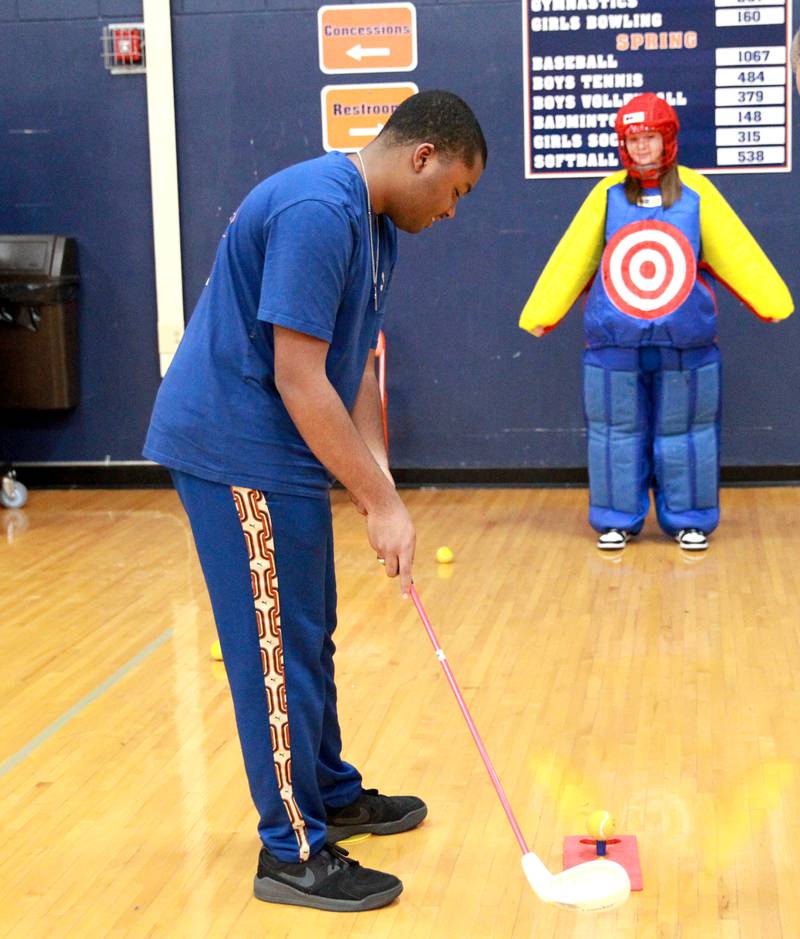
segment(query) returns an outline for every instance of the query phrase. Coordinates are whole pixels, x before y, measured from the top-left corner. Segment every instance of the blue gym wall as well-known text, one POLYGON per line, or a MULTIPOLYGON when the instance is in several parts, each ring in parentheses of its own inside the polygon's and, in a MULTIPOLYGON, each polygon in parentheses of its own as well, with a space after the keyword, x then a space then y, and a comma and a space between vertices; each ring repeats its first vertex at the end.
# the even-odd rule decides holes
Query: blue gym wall
MULTIPOLYGON (((488 169, 476 191, 460 205, 457 219, 416 237, 402 235, 387 324, 391 447, 394 466, 408 468, 553 468, 585 465, 579 380, 582 339, 580 313, 574 310, 556 332, 538 342, 516 327, 517 315, 555 243, 594 181, 590 179, 524 181, 520 6, 518 0, 459 2, 418 0, 419 66, 415 72, 385 76, 325 76, 317 66, 316 4, 307 0, 172 0, 185 302, 188 316, 199 294, 228 217, 251 186, 282 166, 321 153, 319 90, 324 84, 365 80, 413 80, 420 88, 449 87, 473 105, 491 147, 488 169)), ((81 265, 80 360, 82 391, 80 407, 68 414, 3 413, 0 458, 17 462, 138 461, 150 408, 159 383, 144 76, 110 76, 101 65, 102 23, 141 17, 138 0, 0 0, 0 231, 11 233, 55 232, 77 238, 81 265)), ((729 466, 800 465, 799 366, 800 314, 781 326, 763 325, 720 289, 720 329, 725 375, 723 462, 729 466)), ((785 277, 795 298, 800 298, 799 230, 800 170, 789 174, 713 177, 785 277)), ((798 160, 798 101, 795 97, 794 154, 798 160)))

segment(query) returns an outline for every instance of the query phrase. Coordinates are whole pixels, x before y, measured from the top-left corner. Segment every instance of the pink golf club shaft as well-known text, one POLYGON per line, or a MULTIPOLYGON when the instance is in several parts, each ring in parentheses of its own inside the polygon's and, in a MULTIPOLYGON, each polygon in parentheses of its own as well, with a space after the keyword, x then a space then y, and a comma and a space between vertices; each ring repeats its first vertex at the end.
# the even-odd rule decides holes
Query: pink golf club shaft
POLYGON ((523 854, 528 854, 529 850, 498 776, 492 764, 482 740, 462 695, 432 626, 415 588, 412 582, 410 593, 413 602, 460 708, 505 812, 523 854))
POLYGON ((386 342, 384 333, 380 330, 376 352, 376 358, 378 362, 378 369, 379 391, 381 404, 383 429, 384 439, 387 455, 389 450, 388 435, 387 402, 386 375, 386 342))

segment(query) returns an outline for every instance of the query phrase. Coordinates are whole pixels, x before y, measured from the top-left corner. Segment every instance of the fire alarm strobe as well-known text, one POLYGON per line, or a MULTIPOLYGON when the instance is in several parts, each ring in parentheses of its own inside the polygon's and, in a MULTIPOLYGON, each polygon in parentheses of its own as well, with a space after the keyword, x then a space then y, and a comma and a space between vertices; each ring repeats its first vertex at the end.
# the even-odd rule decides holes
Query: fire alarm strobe
POLYGON ((118 23, 107 25, 103 31, 103 55, 105 66, 112 74, 120 74, 141 73, 145 71, 145 50, 144 23, 118 23))

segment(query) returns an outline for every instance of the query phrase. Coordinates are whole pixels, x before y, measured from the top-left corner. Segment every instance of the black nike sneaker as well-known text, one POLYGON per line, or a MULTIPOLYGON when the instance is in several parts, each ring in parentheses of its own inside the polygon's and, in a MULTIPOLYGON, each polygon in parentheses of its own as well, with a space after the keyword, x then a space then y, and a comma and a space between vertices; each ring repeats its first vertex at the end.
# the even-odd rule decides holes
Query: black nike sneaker
POLYGON ((413 829, 420 824, 427 814, 427 807, 421 799, 411 796, 388 796, 380 794, 377 789, 365 789, 355 801, 345 807, 327 809, 327 836, 329 841, 336 842, 353 835, 367 832, 378 835, 389 835, 413 829))
POLYGON ((363 867, 356 861, 352 860, 344 849, 328 842, 320 852, 305 862, 297 863, 282 862, 273 857, 266 848, 262 848, 254 884, 255 898, 268 902, 296 905, 328 911, 355 912, 375 909, 387 905, 402 892, 403 886, 400 880, 395 876, 363 867))

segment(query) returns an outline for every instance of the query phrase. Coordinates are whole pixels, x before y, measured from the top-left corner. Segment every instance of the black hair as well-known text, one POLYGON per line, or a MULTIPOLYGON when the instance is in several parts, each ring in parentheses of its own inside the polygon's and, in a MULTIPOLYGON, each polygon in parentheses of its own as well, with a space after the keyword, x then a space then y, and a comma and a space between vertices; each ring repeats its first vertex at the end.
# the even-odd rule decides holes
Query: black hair
POLYGON ((388 138, 387 143, 431 142, 445 155, 461 159, 469 168, 473 166, 476 154, 480 154, 484 168, 488 154, 487 145, 481 128, 472 110, 461 98, 450 92, 439 90, 430 90, 417 93, 403 101, 391 115, 380 135, 388 138))

